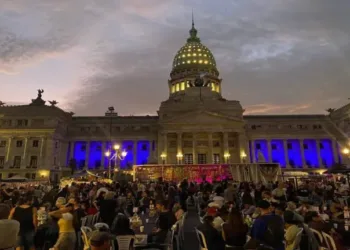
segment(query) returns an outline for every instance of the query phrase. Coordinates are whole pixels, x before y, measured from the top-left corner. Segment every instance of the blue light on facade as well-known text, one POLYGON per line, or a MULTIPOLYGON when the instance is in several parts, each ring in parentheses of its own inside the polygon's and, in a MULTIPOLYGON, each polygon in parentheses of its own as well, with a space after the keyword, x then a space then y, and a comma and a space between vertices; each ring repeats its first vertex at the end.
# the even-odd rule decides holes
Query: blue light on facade
POLYGON ((275 163, 279 163, 281 167, 285 168, 287 164, 285 158, 286 160, 286 156, 284 151, 284 147, 283 140, 279 140, 275 139, 277 140, 271 140, 271 150, 272 162, 275 163))

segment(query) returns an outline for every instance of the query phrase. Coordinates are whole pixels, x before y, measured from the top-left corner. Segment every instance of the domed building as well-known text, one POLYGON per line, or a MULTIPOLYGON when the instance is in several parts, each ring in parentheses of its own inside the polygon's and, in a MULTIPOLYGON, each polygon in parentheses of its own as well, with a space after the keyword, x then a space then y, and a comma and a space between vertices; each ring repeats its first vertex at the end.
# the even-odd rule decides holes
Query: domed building
MULTIPOLYGON (((259 168, 253 167, 265 163, 280 167, 284 172, 307 171, 323 171, 339 163, 346 163, 349 155, 348 140, 350 133, 350 104, 337 109, 330 109, 328 115, 244 115, 244 110, 238 100, 227 100, 223 97, 222 84, 214 55, 201 41, 193 22, 190 35, 185 44, 175 54, 169 80, 169 97, 161 103, 157 116, 119 116, 111 106, 105 116, 84 117, 65 112, 57 107, 57 101, 51 101, 49 106, 42 98, 43 90, 38 90, 38 97, 28 105, 8 106, 0 101, 0 178, 6 178, 18 175, 31 179, 40 180, 48 178, 56 182, 63 175, 82 169, 88 169, 92 171, 111 171, 115 168, 129 168, 136 165, 138 169, 146 169, 150 164, 163 173, 164 167, 171 167, 173 176, 175 170, 182 169, 181 166, 188 166, 192 169, 207 168, 201 175, 208 176, 212 179, 221 174, 209 167, 214 166, 221 170, 221 166, 230 166, 231 172, 235 179, 241 180, 253 176, 258 176, 259 168), (237 168, 244 166, 244 173, 234 174, 237 168)), ((154 169, 146 173, 145 178, 155 178, 154 169)), ((182 177, 192 178, 191 173, 187 175, 182 172, 182 177)))

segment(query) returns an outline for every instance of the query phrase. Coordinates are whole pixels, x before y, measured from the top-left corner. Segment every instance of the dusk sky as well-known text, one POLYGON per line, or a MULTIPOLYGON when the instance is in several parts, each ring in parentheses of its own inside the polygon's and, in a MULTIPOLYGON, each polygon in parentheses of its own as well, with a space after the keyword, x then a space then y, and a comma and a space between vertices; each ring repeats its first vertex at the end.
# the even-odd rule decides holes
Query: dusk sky
POLYGON ((174 55, 185 44, 191 24, 191 13, 193 8, 199 36, 204 44, 213 52, 223 83, 223 96, 227 99, 239 100, 248 114, 324 113, 326 108, 339 108, 350 100, 350 0, 344 0, 180 0, 0 0, 0 100, 9 104, 26 104, 37 95, 37 89, 44 89, 43 99, 59 101, 58 106, 79 115, 103 115, 109 106, 114 106, 116 111, 123 115, 136 115, 155 114, 161 102, 168 98, 168 81, 174 55))

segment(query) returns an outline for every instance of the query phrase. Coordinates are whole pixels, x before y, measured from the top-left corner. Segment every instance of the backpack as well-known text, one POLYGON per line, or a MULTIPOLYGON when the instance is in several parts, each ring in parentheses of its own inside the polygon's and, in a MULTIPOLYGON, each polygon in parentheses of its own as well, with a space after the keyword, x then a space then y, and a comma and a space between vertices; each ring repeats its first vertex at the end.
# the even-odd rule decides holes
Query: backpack
POLYGON ((267 229, 264 235, 264 243, 274 248, 277 248, 283 245, 284 237, 284 223, 281 217, 277 215, 268 215, 266 216, 262 216, 262 219, 266 222, 267 226, 267 229))

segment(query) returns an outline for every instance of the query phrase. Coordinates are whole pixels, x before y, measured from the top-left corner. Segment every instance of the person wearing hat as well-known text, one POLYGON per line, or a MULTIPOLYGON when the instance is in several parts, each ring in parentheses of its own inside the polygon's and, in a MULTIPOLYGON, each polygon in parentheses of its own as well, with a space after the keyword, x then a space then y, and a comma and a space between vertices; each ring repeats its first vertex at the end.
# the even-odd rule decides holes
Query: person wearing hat
POLYGON ((275 250, 284 250, 284 222, 281 216, 276 215, 271 213, 270 206, 271 206, 269 202, 265 200, 261 200, 257 205, 260 210, 260 215, 254 222, 251 232, 251 236, 254 241, 259 245, 263 245, 271 247, 275 250))
POLYGON ((111 246, 111 240, 115 239, 114 238, 113 235, 110 234, 106 232, 98 231, 94 231, 93 233, 92 231, 90 238, 90 242, 91 250, 110 250, 111 246))

